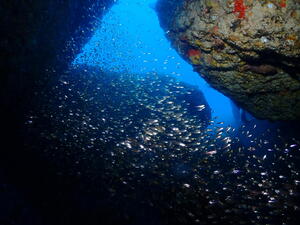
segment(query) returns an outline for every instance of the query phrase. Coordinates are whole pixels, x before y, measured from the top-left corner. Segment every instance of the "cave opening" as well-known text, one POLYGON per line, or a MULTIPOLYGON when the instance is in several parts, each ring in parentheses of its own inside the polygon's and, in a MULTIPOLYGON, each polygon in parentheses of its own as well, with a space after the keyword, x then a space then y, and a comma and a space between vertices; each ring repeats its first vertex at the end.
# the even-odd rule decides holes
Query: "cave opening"
POLYGON ((212 117, 216 118, 216 121, 221 121, 228 125, 241 125, 235 123, 240 120, 240 115, 235 111, 239 111, 232 104, 231 100, 213 88, 193 70, 192 66, 184 60, 178 54, 171 45, 159 23, 155 8, 156 0, 121 0, 116 3, 98 23, 92 36, 88 42, 84 45, 81 51, 76 57, 72 63, 74 67, 82 65, 95 66, 107 71, 122 73, 147 74, 155 73, 158 74, 168 74, 185 83, 197 86, 203 93, 208 103, 212 110, 212 117))

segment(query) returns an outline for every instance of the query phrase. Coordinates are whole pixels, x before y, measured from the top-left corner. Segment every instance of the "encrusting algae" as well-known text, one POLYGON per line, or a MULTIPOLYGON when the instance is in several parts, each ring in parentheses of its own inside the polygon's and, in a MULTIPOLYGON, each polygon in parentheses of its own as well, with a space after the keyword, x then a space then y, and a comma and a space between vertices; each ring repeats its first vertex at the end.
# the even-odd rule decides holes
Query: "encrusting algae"
POLYGON ((193 49, 189 49, 187 55, 188 53, 188 56, 192 64, 197 65, 201 64, 200 63, 201 53, 199 50, 193 49))

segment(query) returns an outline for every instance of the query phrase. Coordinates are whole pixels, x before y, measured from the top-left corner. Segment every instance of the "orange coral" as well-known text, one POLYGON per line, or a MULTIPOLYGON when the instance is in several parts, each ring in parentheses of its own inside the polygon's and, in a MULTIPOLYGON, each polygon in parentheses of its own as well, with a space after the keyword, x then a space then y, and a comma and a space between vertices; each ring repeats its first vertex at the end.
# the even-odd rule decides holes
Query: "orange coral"
POLYGON ((200 63, 201 53, 199 50, 195 49, 189 49, 187 53, 188 56, 192 64, 197 65, 201 64, 200 63))
POLYGON ((232 12, 237 13, 238 13, 238 18, 242 19, 245 18, 246 8, 246 6, 244 4, 244 0, 234 0, 234 11, 232 12))
POLYGON ((189 57, 194 56, 196 56, 201 54, 199 50, 193 49, 189 49, 188 51, 188 55, 189 57))

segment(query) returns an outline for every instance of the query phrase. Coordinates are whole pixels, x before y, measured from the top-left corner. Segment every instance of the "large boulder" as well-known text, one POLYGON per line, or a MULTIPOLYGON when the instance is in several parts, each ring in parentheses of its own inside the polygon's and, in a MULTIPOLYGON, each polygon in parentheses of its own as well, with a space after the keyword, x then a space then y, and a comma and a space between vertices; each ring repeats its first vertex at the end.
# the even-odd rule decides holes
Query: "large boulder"
POLYGON ((183 58, 193 65, 194 69, 213 87, 232 99, 239 105, 260 119, 279 120, 296 120, 300 118, 300 10, 300 0, 274 0, 270 1, 252 0, 185 0, 186 1, 158 0, 157 9, 161 25, 164 29, 173 46, 183 58))

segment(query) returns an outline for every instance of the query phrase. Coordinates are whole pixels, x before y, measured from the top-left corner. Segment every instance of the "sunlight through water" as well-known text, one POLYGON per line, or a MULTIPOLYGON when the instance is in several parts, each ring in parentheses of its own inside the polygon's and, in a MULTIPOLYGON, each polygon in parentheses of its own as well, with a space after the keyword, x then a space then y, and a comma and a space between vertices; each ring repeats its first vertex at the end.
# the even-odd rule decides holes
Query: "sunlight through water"
POLYGON ((74 61, 72 65, 79 65, 98 66, 104 70, 118 72, 127 72, 141 74, 155 72, 161 74, 169 74, 175 76, 179 80, 189 84, 198 86, 203 92, 213 112, 213 117, 218 117, 218 120, 222 121, 229 125, 234 125, 231 105, 229 99, 209 86, 198 74, 194 72, 192 66, 182 59, 171 46, 159 24, 155 9, 155 4, 156 0, 119 0, 103 18, 99 23, 97 29, 92 37, 83 48, 74 61))

